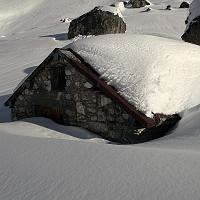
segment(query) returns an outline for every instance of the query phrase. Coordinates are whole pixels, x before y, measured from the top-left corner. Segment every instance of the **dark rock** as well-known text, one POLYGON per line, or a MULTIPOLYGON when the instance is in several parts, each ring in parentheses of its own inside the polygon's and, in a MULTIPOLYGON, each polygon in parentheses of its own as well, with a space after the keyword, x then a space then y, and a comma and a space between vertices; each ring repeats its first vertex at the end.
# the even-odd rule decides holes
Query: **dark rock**
POLYGON ((171 10, 171 5, 167 5, 166 10, 171 10))
POLYGON ((148 12, 151 11, 151 8, 147 8, 144 12, 148 12))
POLYGON ((184 1, 185 2, 182 2, 179 8, 189 8, 190 3, 189 5, 189 3, 184 1))
POLYGON ((189 18, 187 17, 185 21, 186 26, 188 23, 189 18))
POLYGON ((68 33, 68 38, 71 39, 79 35, 99 35, 108 34, 121 33, 125 33, 126 29, 126 25, 123 19, 117 15, 115 15, 112 13, 108 11, 104 11, 99 7, 95 7, 94 9, 87 13, 73 20, 70 24, 69 30, 68 33))
POLYGON ((186 31, 182 36, 181 38, 185 41, 188 42, 195 44, 200 45, 200 16, 197 17, 190 23, 189 27, 186 31))
POLYGON ((132 4, 132 8, 138 8, 143 7, 147 5, 151 5, 150 4, 148 1, 144 0, 131 0, 130 3, 132 4))

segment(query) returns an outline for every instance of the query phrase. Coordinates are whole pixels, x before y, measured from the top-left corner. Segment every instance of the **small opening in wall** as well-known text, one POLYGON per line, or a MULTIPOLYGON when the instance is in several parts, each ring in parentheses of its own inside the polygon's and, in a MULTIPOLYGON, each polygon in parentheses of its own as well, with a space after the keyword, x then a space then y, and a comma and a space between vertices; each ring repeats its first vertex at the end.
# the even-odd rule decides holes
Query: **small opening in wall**
POLYGON ((44 117, 49 118, 58 123, 63 124, 64 120, 63 119, 63 109, 58 107, 51 107, 39 105, 36 105, 34 106, 35 116, 40 117, 44 117))
POLYGON ((51 89, 54 90, 64 90, 66 86, 65 73, 65 67, 63 66, 54 66, 56 67, 52 67, 50 70, 51 82, 51 89))

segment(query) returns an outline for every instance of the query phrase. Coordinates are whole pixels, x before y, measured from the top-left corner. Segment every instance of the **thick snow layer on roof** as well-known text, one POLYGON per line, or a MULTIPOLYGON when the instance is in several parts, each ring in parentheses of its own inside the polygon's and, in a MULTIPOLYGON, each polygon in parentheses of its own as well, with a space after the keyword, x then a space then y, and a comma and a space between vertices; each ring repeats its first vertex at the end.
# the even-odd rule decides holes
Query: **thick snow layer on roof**
POLYGON ((200 16, 200 1, 198 0, 193 0, 193 1, 190 5, 189 14, 188 23, 186 29, 186 30, 188 29, 191 22, 193 22, 193 21, 196 17, 200 16))
POLYGON ((198 46, 178 41, 154 36, 126 34, 116 34, 114 35, 107 35, 92 37, 76 41, 67 46, 76 52, 98 72, 107 83, 115 87, 118 91, 126 100, 148 116, 152 116, 152 113, 174 114, 190 108, 199 104, 200 100, 200 49, 198 46))

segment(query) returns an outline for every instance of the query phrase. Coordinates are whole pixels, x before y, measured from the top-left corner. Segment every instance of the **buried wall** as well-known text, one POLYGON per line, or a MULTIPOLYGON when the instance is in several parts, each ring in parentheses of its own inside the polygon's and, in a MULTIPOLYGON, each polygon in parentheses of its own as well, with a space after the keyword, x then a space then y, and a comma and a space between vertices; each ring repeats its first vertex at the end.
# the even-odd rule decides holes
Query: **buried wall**
POLYGON ((99 134, 107 138, 119 140, 120 141, 128 135, 132 135, 140 127, 131 116, 126 113, 126 111, 110 98, 103 93, 96 87, 91 84, 88 79, 84 76, 73 66, 65 60, 52 61, 42 67, 34 78, 26 84, 26 87, 20 95, 18 95, 13 103, 12 110, 12 119, 16 120, 28 117, 38 116, 42 116, 50 118, 57 122, 68 125, 83 127, 99 134))

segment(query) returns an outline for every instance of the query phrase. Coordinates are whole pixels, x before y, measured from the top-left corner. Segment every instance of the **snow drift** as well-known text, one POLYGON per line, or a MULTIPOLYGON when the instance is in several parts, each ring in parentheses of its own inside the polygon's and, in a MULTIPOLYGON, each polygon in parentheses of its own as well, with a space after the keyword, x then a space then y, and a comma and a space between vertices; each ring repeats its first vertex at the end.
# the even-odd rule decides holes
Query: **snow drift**
MULTIPOLYGON (((170 200, 190 200, 199 199, 200 177, 199 171, 200 167, 200 108, 196 107, 190 113, 186 112, 178 126, 169 136, 143 144, 127 146, 121 145, 105 145, 104 141, 96 143, 87 142, 92 140, 97 142, 97 138, 91 137, 85 133, 67 127, 59 126, 49 120, 33 119, 28 122, 0 123, 0 199, 5 200, 17 199, 24 200, 43 199, 53 200, 57 199, 62 200, 70 199, 89 200, 121 199, 126 200, 134 199, 141 200, 170 200)), ((66 17, 73 19, 90 10, 96 5, 110 5, 115 0, 62 0, 58 1, 52 0, 41 0, 42 3, 19 18, 15 14, 13 20, 4 15, 0 25, 6 25, 0 31, 6 37, 0 39, 1 46, 0 57, 0 121, 7 121, 3 105, 8 96, 33 67, 38 65, 54 48, 66 45, 70 40, 58 40, 67 30, 67 24, 58 21, 66 17)), ((151 12, 141 12, 146 8, 136 9, 126 9, 123 14, 127 25, 128 33, 152 34, 172 38, 179 39, 184 30, 187 9, 174 9, 168 12, 162 9, 169 5, 177 8, 180 4, 180 0, 152 0, 151 12)), ((34 4, 40 1, 0 0, 1 14, 13 10, 13 5, 19 7, 27 3, 34 4), (11 9, 8 8, 7 3, 11 9)), ((176 58, 187 60, 188 56, 195 57, 193 51, 185 58, 185 48, 176 58)), ((185 71, 186 75, 190 69, 191 63, 185 71)), ((181 45, 173 42, 174 48, 181 45)), ((162 55, 164 47, 158 52, 162 55)), ((133 57, 128 55, 122 61, 129 57, 133 57)), ((197 72, 194 76, 198 76, 197 72)))
POLYGON ((87 38, 76 41, 65 47, 67 48, 71 48, 80 55, 100 74, 102 78, 106 80, 108 84, 114 86, 125 99, 132 104, 139 110, 151 117, 153 113, 174 114, 183 111, 199 104, 200 102, 200 94, 199 90, 200 80, 200 48, 197 46, 169 39, 145 35, 121 34, 107 35, 87 38))

